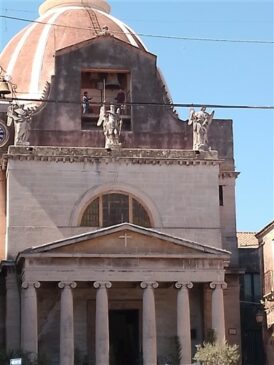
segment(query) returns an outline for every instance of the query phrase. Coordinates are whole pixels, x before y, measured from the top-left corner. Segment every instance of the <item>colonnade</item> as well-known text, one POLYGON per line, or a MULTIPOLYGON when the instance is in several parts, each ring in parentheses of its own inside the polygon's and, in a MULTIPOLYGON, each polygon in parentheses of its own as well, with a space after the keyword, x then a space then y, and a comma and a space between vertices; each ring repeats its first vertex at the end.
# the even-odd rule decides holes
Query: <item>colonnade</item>
MULTIPOLYGON (((158 283, 144 281, 139 284, 143 291, 143 302, 142 339, 143 365, 157 365, 157 343, 156 326, 155 303, 154 291, 158 289, 158 283)), ((95 281, 93 285, 96 291, 95 339, 96 365, 105 365, 109 364, 109 327, 108 290, 113 285, 107 281, 95 281)), ((61 290, 60 317, 60 365, 74 365, 74 339, 73 316, 73 290, 78 285, 74 282, 59 282, 58 286, 61 290)), ((40 283, 36 282, 22 283, 21 306, 21 346, 23 350, 30 353, 37 354, 38 350, 37 320, 37 303, 36 290, 40 287, 40 283)), ((178 282, 174 283, 177 291, 177 335, 183 350, 180 365, 191 364, 191 334, 189 292, 194 284, 190 282, 178 282)), ((212 282, 209 286, 213 289, 212 298, 212 327, 215 331, 217 341, 222 343, 225 339, 225 326, 224 311, 223 290, 227 284, 220 282, 212 282)))

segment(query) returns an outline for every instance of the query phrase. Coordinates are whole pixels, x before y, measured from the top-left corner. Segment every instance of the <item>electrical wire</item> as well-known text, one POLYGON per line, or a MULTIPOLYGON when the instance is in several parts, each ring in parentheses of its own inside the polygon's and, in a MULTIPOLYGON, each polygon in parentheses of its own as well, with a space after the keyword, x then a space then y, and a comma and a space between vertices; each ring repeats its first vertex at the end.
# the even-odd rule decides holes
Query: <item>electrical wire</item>
MULTIPOLYGON (((137 33, 135 34, 141 37, 146 37, 164 39, 175 40, 194 41, 213 42, 234 43, 238 43, 261 44, 274 44, 274 41, 260 40, 247 40, 242 39, 238 40, 234 39, 223 39, 211 38, 193 37, 177 36, 157 35, 141 33, 137 33)), ((15 20, 46 25, 49 23, 43 21, 26 19, 24 18, 13 17, 4 15, 0 15, 0 18, 15 20)), ((64 25, 53 23, 52 26, 72 29, 85 30, 89 31, 94 28, 79 27, 64 25)), ((127 32, 112 31, 113 34, 131 34, 130 32, 126 33, 127 32)))
MULTIPOLYGON (((148 106, 176 108, 189 108, 194 107, 192 108, 199 107, 214 108, 227 109, 257 109, 270 110, 274 110, 274 105, 267 106, 251 105, 237 105, 219 104, 185 103, 168 103, 146 102, 127 102, 122 105, 129 106, 148 106)), ((13 101, 36 102, 42 102, 60 104, 75 104, 82 105, 82 101, 68 100, 43 99, 13 97, 14 98, 0 98, 0 104, 7 103, 12 103, 13 101)), ((94 102, 89 104, 92 106, 99 106, 103 104, 100 102, 94 102)))

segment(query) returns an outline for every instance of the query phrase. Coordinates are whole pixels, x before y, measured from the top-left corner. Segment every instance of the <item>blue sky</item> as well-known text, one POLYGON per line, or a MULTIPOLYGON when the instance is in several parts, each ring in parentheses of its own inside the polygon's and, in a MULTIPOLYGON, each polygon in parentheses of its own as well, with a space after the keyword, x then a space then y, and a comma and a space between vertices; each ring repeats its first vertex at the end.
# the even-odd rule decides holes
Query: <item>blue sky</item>
MULTIPOLYGON (((225 104, 230 105, 274 105, 273 44, 214 42, 175 40, 141 36, 142 39, 150 51, 158 56, 158 63, 165 77, 175 103, 225 104)), ((157 0, 137 1, 121 1, 109 0, 113 15, 126 23, 138 33, 154 35, 241 40, 257 40, 274 41, 273 2, 260 0, 249 1, 245 0, 191 1, 161 1, 157 0)), ((274 216, 273 180, 274 162, 274 110, 215 109, 215 117, 221 119, 226 118, 234 120, 234 145, 236 169, 240 172, 236 186, 237 226, 238 231, 258 231, 271 221, 274 216)), ((38 17, 38 7, 43 0, 32 0, 26 1, 0 0, 0 14, 10 16, 34 19, 38 17)), ((0 49, 2 49, 9 39, 28 23, 1 18, 0 49)), ((182 119, 186 119, 189 111, 183 108, 178 110, 182 119)))

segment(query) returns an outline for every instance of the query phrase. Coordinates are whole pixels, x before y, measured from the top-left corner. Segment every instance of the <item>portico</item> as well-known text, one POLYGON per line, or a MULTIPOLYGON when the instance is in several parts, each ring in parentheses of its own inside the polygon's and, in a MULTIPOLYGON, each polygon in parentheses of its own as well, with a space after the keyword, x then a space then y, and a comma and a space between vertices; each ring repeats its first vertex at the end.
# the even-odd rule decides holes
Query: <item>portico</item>
POLYGON ((136 303, 131 308, 139 308, 143 363, 147 365, 156 364, 159 353, 157 349, 157 338, 160 325, 157 321, 157 309, 161 300, 159 294, 173 296, 176 300, 169 311, 177 313, 174 333, 178 338, 183 349, 181 365, 190 364, 192 356, 191 351, 191 318, 190 301, 191 291, 210 286, 212 290, 211 304, 212 318, 211 328, 215 330, 218 341, 225 341, 224 307, 223 303, 224 269, 229 259, 229 252, 170 236, 151 229, 146 229, 126 223, 30 249, 19 254, 18 261, 22 266, 22 328, 21 345, 26 352, 37 353, 39 334, 38 328, 39 302, 37 306, 37 296, 49 284, 61 292, 57 294, 60 301, 60 340, 59 344, 60 364, 70 365, 74 363, 75 310, 73 308, 78 297, 89 290, 93 293, 94 312, 95 352, 96 365, 105 365, 110 363, 109 338, 109 309, 126 295, 132 296, 125 303, 136 303), (126 246, 121 239, 122 235, 129 237, 126 246))

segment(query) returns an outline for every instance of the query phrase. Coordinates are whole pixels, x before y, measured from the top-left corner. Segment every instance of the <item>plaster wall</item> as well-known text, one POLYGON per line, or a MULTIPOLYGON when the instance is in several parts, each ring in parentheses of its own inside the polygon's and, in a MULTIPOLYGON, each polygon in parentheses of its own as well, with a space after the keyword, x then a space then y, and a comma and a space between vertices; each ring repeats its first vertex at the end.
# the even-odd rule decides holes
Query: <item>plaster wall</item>
POLYGON ((153 228, 173 233, 178 236, 221 248, 218 190, 218 165, 214 166, 144 165, 124 164, 120 162, 102 163, 98 161, 93 164, 89 163, 64 163, 32 161, 19 161, 13 160, 9 162, 7 176, 7 233, 8 253, 9 257, 14 257, 19 251, 31 246, 40 244, 61 238, 68 234, 80 232, 78 228, 83 209, 98 192, 117 191, 132 192, 152 213, 153 228), (73 226, 77 227, 74 232, 73 226))
POLYGON ((240 293, 240 288, 239 279, 238 275, 226 275, 225 280, 227 284, 227 288, 224 292, 225 319, 226 329, 226 337, 227 341, 231 344, 237 344, 241 348, 240 343, 241 345, 241 330, 240 309, 240 305, 239 301, 240 293))
POLYGON ((236 217, 235 194, 235 177, 228 177, 220 179, 220 183, 223 187, 223 206, 220 206, 220 216, 222 236, 223 248, 231 252, 232 253, 230 265, 236 267, 238 266, 239 257, 238 256, 238 249, 236 233, 236 217))
POLYGON ((266 234, 263 238, 263 249, 264 269, 264 273, 265 273, 270 270, 274 270, 274 242, 273 244, 274 236, 274 229, 273 229, 266 233, 266 234))
POLYGON ((269 292, 274 286, 274 230, 272 224, 269 229, 261 236, 261 242, 263 249, 263 266, 264 284, 268 292, 263 294, 268 294, 268 296, 265 301, 266 319, 267 329, 265 329, 266 349, 267 354, 268 364, 272 364, 274 343, 273 339, 274 311, 273 298, 271 299, 269 298, 269 292))
MULTIPOLYGON (((192 149, 192 126, 188 126, 186 122, 180 119, 170 106, 165 106, 161 104, 168 104, 165 85, 159 74, 157 67, 157 57, 112 37, 98 37, 92 40, 80 43, 57 52, 55 59, 55 75, 52 80, 48 99, 55 102, 47 102, 40 112, 33 117, 32 128, 30 139, 31 145, 49 146, 73 146, 104 147, 104 138, 101 128, 86 130, 81 130, 81 70, 121 70, 130 72, 131 84, 131 102, 136 104, 132 106, 131 125, 131 131, 122 131, 121 140, 124 147, 155 148, 192 149)), ((233 159, 233 147, 232 120, 219 120, 214 120, 209 131, 209 143, 213 150, 218 150, 221 158, 233 159)))

